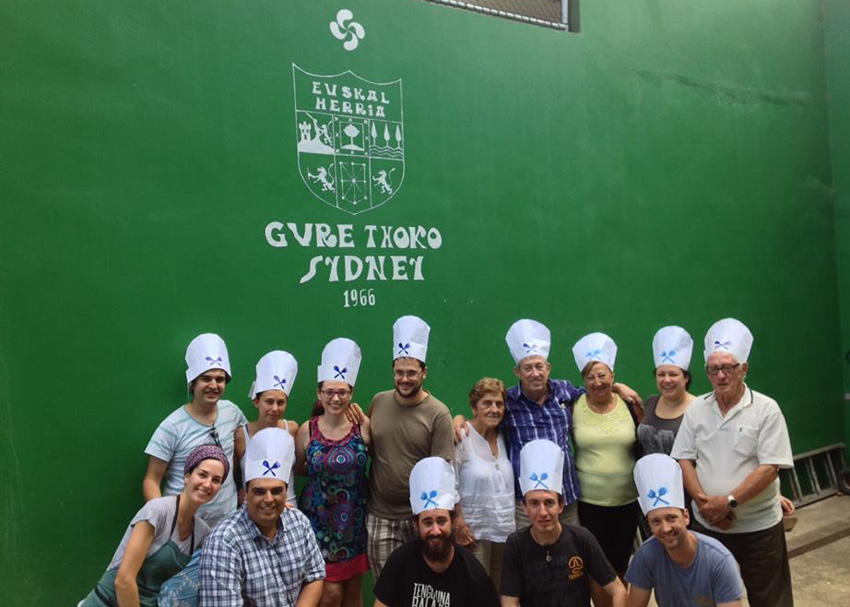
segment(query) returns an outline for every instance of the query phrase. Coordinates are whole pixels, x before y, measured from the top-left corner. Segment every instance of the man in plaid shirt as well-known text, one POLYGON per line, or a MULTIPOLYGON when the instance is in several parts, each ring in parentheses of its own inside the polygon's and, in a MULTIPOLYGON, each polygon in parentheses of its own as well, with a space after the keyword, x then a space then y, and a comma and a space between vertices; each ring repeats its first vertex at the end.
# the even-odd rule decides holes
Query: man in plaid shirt
POLYGON ((318 544, 308 519, 296 509, 285 509, 287 484, 294 459, 294 443, 290 434, 278 428, 268 428, 257 433, 248 444, 246 451, 246 504, 217 525, 207 539, 202 552, 200 602, 201 607, 316 607, 321 599, 325 566, 318 544))

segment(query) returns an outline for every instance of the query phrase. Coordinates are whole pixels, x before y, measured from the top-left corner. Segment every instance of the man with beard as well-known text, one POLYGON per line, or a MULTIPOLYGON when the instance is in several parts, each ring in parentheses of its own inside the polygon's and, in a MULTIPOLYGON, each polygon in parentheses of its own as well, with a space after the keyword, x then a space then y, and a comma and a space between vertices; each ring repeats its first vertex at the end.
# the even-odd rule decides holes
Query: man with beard
POLYGON ((368 412, 371 422, 372 448, 372 462, 367 510, 368 556, 374 579, 378 579, 384 564, 393 551, 416 536, 410 515, 408 496, 410 471, 419 460, 435 455, 449 461, 454 457, 450 414, 447 407, 422 388, 427 375, 426 358, 430 328, 423 320, 414 316, 405 316, 398 319, 393 326, 393 353, 394 390, 380 392, 373 398, 368 412))
POLYGON ((494 586, 481 564, 467 549, 454 543, 452 533, 455 505, 458 501, 453 468, 442 458, 430 457, 417 462, 410 474, 409 503, 413 513, 418 537, 403 545, 391 554, 374 589, 376 600, 374 607, 498 607, 499 599, 494 586))
POLYGON ((639 502, 654 536, 643 543, 636 553, 626 574, 626 580, 629 584, 628 607, 647 607, 653 588, 658 607, 710 606, 725 607, 741 607, 742 585, 736 561, 732 555, 719 541, 704 535, 688 531, 689 514, 685 506, 681 469, 675 460, 664 454, 651 454, 640 459, 635 465, 634 476, 639 495, 639 502))
POLYGON ((504 555, 501 583, 501 607, 590 607, 592 595, 596 604, 626 607, 626 592, 595 537, 584 528, 561 523, 559 516, 565 507, 562 487, 564 455, 560 447, 551 441, 540 439, 527 442, 520 452, 520 483, 523 493, 523 501, 531 522, 529 526, 515 532, 508 538, 504 555))

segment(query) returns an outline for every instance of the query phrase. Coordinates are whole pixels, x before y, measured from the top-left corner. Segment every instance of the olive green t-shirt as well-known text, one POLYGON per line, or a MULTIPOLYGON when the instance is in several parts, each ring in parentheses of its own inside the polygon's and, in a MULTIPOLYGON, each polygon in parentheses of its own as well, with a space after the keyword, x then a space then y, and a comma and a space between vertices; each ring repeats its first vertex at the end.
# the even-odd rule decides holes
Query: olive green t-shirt
POLYGON ((368 414, 371 422, 372 456, 368 510, 369 514, 388 519, 400 519, 412 516, 409 492, 409 475, 414 465, 423 458, 437 456, 452 461, 454 454, 451 416, 447 406, 430 394, 417 405, 402 405, 397 402, 394 389, 376 394, 371 403, 368 414))

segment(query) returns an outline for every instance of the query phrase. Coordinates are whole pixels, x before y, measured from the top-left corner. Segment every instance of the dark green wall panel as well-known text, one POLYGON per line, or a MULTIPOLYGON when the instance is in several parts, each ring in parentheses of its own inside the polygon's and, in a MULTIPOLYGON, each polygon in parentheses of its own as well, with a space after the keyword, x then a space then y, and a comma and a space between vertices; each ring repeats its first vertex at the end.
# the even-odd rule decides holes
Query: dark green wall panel
MULTIPOLYGON (((850 296, 850 227, 850 117, 850 70, 844 59, 850 51, 850 40, 846 35, 850 27, 850 6, 846 2, 827 0, 822 2, 824 19, 825 56, 829 113, 829 127, 833 182, 832 195, 834 199, 835 211, 839 301, 845 303, 850 296)), ((845 443, 850 443, 850 397, 850 350, 850 314, 844 304, 841 308, 841 326, 844 378, 845 443)))

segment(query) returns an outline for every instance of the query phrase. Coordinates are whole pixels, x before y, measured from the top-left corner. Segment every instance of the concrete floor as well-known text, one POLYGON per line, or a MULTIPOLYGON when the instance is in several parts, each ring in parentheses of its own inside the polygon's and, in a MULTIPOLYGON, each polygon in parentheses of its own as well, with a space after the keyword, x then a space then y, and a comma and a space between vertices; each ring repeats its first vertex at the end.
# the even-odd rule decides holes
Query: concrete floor
MULTIPOLYGON (((850 496, 838 495, 798 509, 796 514, 798 521, 793 530, 787 533, 787 538, 793 584, 795 607, 850 607, 850 496)), ((649 605, 657 606, 653 599, 649 605)), ((744 599, 744 605, 749 606, 748 602, 744 599)))
POLYGON ((795 607, 845 607, 850 605, 850 496, 838 495, 798 509, 798 525, 787 535, 795 601, 795 607))

